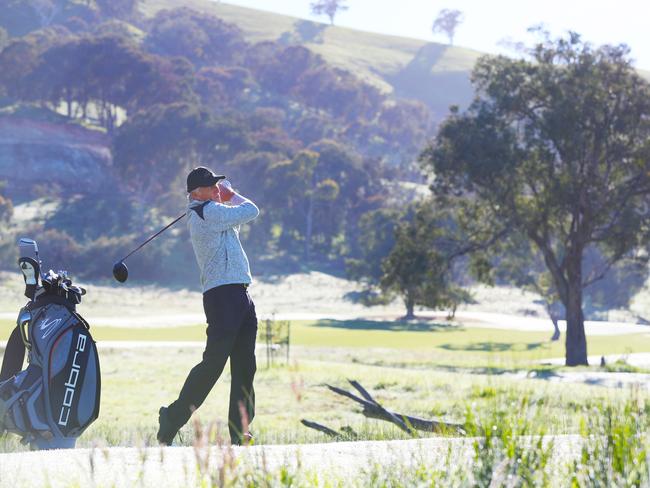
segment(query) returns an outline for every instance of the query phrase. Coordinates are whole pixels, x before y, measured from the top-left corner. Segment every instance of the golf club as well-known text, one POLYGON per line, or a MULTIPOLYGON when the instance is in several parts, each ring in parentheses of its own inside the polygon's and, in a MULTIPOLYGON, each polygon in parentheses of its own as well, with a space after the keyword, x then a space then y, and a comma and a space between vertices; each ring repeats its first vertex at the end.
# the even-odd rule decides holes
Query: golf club
POLYGON ((129 257, 140 249, 156 237, 179 221, 187 215, 184 213, 169 224, 155 234, 150 237, 139 246, 128 254, 122 259, 115 263, 113 267, 113 275, 116 280, 123 283, 128 279, 128 269, 124 261, 129 257))

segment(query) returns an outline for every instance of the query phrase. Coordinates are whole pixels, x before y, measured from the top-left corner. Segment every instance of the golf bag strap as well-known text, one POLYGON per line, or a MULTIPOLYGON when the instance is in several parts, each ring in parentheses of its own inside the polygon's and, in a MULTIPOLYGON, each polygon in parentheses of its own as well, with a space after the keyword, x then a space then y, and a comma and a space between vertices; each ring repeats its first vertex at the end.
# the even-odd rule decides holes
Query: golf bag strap
POLYGON ((73 312, 72 314, 85 329, 90 330, 90 326, 88 322, 80 315, 76 312, 73 312))
POLYGON ((19 327, 17 326, 12 332, 8 340, 6 348, 3 357, 2 366, 0 372, 0 382, 5 381, 20 372, 22 368, 25 355, 25 346, 22 339, 19 327))
POLYGON ((206 201, 201 204, 190 207, 190 211, 191 210, 195 211, 198 216, 203 220, 205 220, 204 215, 204 207, 210 203, 209 199, 208 201, 206 201))

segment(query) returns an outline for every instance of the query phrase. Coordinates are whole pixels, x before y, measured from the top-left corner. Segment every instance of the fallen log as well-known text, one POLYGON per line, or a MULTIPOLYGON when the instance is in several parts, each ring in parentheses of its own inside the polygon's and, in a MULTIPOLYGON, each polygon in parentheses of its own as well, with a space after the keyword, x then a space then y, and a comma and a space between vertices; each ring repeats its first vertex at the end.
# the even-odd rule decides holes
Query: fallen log
POLYGON ((465 435, 466 433, 461 424, 450 423, 434 420, 430 420, 394 412, 386 409, 380 404, 355 380, 348 380, 351 385, 360 393, 363 398, 340 388, 329 385, 325 385, 333 392, 346 397, 358 403, 363 406, 362 414, 368 418, 370 418, 392 422, 406 432, 412 435, 417 431, 441 433, 453 432, 460 435, 465 435))

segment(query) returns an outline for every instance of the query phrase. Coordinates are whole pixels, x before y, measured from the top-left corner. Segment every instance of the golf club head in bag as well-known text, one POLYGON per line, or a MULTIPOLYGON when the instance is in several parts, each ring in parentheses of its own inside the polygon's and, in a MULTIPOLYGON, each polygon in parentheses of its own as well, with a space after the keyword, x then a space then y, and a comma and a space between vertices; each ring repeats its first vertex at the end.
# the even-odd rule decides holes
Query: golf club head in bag
MULTIPOLYGON (((65 272, 55 273, 51 270, 40 278, 42 286, 31 284, 32 272, 23 268, 22 263, 29 259, 41 264, 34 255, 23 255, 21 239, 21 257, 19 261, 26 283, 37 287, 34 296, 20 311, 16 327, 20 332, 20 340, 8 342, 3 359, 3 373, 6 359, 16 354, 11 348, 28 350, 28 367, 22 371, 11 372, 13 376, 0 383, 0 433, 6 431, 22 436, 22 442, 36 449, 72 448, 81 434, 99 416, 100 394, 101 386, 99 361, 96 345, 90 333, 88 324, 76 311, 76 305, 80 303, 85 290, 72 284, 65 272)), ((25 249, 38 250, 35 245, 25 245, 25 249)))
POLYGON ((23 275, 26 289, 24 295, 31 300, 34 296, 39 283, 40 271, 40 261, 38 255, 38 248, 37 244, 34 240, 26 238, 21 238, 19 241, 19 258, 18 263, 23 275))

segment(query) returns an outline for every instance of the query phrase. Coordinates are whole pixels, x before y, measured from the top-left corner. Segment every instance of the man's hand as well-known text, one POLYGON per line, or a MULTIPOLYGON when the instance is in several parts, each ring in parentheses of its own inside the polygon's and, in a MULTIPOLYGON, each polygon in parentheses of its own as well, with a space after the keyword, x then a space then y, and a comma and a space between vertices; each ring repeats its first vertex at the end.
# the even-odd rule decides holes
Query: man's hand
POLYGON ((229 183, 223 184, 224 179, 218 183, 219 194, 221 202, 227 202, 231 200, 235 193, 229 183))

